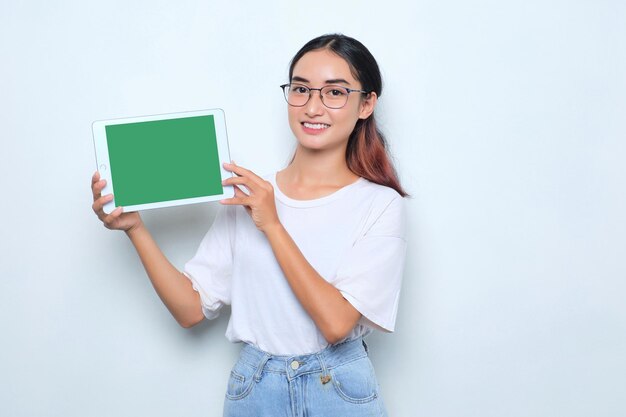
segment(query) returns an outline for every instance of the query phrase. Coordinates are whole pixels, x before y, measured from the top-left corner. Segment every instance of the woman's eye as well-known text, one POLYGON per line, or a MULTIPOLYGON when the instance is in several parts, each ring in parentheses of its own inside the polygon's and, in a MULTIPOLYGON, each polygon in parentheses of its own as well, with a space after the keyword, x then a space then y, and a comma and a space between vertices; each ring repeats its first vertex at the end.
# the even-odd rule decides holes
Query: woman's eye
POLYGON ((329 91, 328 89, 327 95, 334 97, 340 97, 345 95, 346 93, 346 91, 339 89, 330 89, 329 91))
POLYGON ((306 94, 308 93, 308 89, 306 87, 300 86, 292 86, 291 88, 291 92, 298 94, 306 94))

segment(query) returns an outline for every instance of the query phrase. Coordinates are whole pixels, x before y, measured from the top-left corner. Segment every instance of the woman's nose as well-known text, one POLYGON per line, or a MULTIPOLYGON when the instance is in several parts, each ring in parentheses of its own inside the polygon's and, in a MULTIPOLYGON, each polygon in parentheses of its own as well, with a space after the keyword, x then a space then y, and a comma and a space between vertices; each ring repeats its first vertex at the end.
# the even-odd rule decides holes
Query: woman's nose
POLYGON ((307 115, 320 115, 323 111, 324 105, 321 99, 321 91, 310 91, 310 97, 306 105, 306 111, 307 115))

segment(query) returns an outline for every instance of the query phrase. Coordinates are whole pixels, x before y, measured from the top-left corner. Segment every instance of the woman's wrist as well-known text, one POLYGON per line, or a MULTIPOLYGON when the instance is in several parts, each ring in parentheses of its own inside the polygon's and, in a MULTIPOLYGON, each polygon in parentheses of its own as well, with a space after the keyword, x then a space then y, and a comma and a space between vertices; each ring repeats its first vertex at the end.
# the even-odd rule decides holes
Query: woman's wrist
POLYGON ((277 223, 272 223, 271 225, 265 226, 262 230, 265 235, 269 238, 278 234, 286 231, 280 221, 275 222, 277 223))
POLYGON ((131 226, 129 229, 125 230, 126 235, 132 240, 133 238, 144 230, 144 225, 143 223, 140 219, 139 222, 131 226))

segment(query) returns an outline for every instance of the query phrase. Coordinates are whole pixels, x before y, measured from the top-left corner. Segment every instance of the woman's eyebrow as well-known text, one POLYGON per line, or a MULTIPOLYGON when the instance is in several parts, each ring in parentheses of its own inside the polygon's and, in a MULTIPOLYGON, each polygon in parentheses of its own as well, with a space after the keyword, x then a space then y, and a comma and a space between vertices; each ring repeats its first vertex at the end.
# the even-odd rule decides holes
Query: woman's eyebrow
POLYGON ((343 79, 329 79, 331 80, 326 80, 326 84, 345 84, 350 85, 350 84, 347 80, 343 79))
POLYGON ((295 82, 294 81, 298 82, 309 83, 309 80, 306 79, 302 77, 297 76, 293 76, 291 79, 291 82, 295 82))
MULTIPOLYGON (((338 79, 330 79, 325 81, 325 84, 343 84, 350 85, 350 84, 347 80, 340 78, 336 78, 338 79)), ((310 81, 302 77, 298 76, 293 76, 291 80, 291 82, 295 82, 310 83, 310 81)))

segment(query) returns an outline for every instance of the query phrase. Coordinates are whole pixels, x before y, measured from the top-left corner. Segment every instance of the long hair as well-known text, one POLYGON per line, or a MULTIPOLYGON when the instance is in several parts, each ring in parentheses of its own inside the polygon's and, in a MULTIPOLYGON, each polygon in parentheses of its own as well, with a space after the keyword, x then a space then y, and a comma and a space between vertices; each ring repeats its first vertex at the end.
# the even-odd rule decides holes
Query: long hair
MULTIPOLYGON (((356 174, 372 182, 393 188, 403 197, 408 195, 401 186, 395 169, 388 151, 387 143, 383 134, 377 127, 374 112, 366 119, 359 119, 349 138, 346 151, 346 160, 348 168, 356 174)), ((289 80, 291 80, 296 63, 308 52, 315 50, 326 49, 343 58, 348 64, 354 77, 360 82, 364 91, 375 92, 379 98, 382 93, 382 79, 378 65, 375 59, 368 49, 356 39, 340 34, 327 34, 316 38, 305 44, 295 55, 291 61, 289 71, 289 80)))

